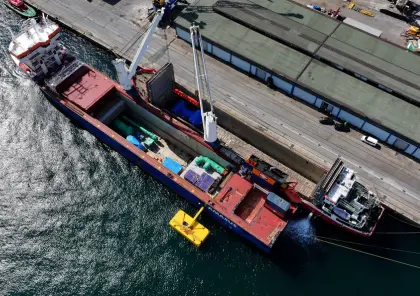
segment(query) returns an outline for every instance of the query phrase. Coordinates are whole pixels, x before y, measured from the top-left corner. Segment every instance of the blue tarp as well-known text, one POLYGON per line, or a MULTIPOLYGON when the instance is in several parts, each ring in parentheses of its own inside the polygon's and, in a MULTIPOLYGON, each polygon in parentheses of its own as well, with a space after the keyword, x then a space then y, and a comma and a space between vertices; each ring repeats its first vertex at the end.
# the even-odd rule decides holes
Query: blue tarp
POLYGON ((202 121, 201 114, 200 110, 190 110, 187 106, 186 102, 183 100, 179 100, 173 107, 171 111, 182 118, 186 120, 196 127, 202 127, 202 121))
POLYGON ((163 167, 164 166, 173 172, 173 173, 178 174, 182 170, 182 166, 172 159, 166 156, 162 163, 163 167))
POLYGON ((188 170, 185 174, 184 179, 185 179, 190 182, 190 183, 195 185, 198 181, 199 179, 199 175, 192 170, 188 170))
POLYGON ((184 178, 194 185, 199 188, 205 192, 207 192, 211 186, 212 186, 215 181, 213 177, 206 173, 201 173, 203 174, 199 175, 195 172, 192 170, 188 170, 185 175, 184 178))
POLYGON ((211 186, 212 186, 215 181, 211 176, 206 173, 202 173, 199 178, 198 182, 196 184, 197 188, 198 187, 205 192, 207 192, 211 186))
POLYGON ((136 139, 137 138, 131 135, 128 135, 126 139, 132 144, 134 145, 143 151, 145 150, 145 147, 136 139))

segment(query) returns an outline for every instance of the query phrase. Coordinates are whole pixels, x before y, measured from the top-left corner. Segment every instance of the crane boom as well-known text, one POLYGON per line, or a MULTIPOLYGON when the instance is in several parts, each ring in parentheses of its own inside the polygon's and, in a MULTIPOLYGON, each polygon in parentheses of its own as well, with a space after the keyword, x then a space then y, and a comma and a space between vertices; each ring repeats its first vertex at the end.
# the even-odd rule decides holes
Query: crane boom
POLYGON ((196 86, 200 103, 200 108, 202 119, 204 136, 204 140, 209 143, 216 143, 217 139, 217 118, 214 113, 212 97, 211 96, 210 85, 207 73, 205 61, 205 55, 203 51, 203 44, 200 32, 199 27, 195 25, 190 27, 190 31, 192 44, 194 62, 196 86), (204 112, 204 107, 203 100, 207 100, 210 106, 211 110, 207 112, 204 112), (196 49, 199 45, 200 50, 196 49))
POLYGON ((156 11, 156 14, 143 39, 129 68, 128 69, 124 59, 117 59, 113 61, 115 67, 118 74, 120 84, 124 90, 130 90, 133 86, 132 79, 136 73, 137 68, 140 61, 143 57, 146 52, 149 43, 164 13, 164 7, 156 11))

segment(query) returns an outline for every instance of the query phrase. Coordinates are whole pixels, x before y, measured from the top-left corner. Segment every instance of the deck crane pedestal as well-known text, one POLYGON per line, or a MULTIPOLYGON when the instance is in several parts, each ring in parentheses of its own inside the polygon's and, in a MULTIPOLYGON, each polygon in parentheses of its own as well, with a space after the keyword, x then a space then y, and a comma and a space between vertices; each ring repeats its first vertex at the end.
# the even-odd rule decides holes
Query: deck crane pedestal
POLYGON ((163 7, 156 11, 155 17, 152 21, 150 26, 142 40, 142 41, 130 66, 130 68, 128 68, 124 59, 117 59, 113 61, 115 67, 118 74, 119 82, 124 90, 128 91, 132 89, 134 85, 132 80, 136 73, 138 65, 140 61, 143 57, 147 50, 148 45, 157 27, 163 16, 165 8, 163 7))
POLYGON ((217 147, 219 143, 217 136, 217 117, 215 116, 211 94, 209 81, 206 68, 205 61, 205 55, 203 49, 203 44, 201 36, 199 27, 193 24, 190 28, 194 62, 196 84, 200 105, 203 127, 204 136, 204 140, 211 145, 217 147), (204 106, 203 101, 205 100, 209 103, 211 110, 207 112, 204 112, 204 106), (196 49, 198 45, 199 49, 196 49))

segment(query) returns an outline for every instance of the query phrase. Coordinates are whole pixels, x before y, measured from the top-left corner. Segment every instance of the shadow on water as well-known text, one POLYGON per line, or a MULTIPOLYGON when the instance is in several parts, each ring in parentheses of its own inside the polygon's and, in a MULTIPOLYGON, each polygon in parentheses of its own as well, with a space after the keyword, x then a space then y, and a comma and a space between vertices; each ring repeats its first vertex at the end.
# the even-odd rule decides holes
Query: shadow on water
POLYGON ((313 266, 323 266, 330 256, 326 249, 339 249, 345 253, 347 252, 365 258, 366 262, 390 262, 397 267, 407 268, 415 271, 416 266, 420 266, 420 250, 417 243, 415 243, 420 235, 420 226, 405 221, 395 213, 388 212, 381 220, 378 224, 377 228, 371 237, 363 237, 352 234, 325 222, 320 219, 310 219, 309 216, 301 216, 290 222, 275 244, 271 253, 266 257, 285 272, 293 278, 299 278, 313 268, 313 266), (401 236, 405 236, 405 244, 401 240, 401 236))
POLYGON ((315 231, 308 216, 304 217, 300 217, 290 222, 273 247, 271 254, 268 257, 271 261, 292 277, 297 278, 301 276, 306 270, 313 259, 313 258, 322 263, 323 258, 323 254, 318 244, 315 239, 315 231))

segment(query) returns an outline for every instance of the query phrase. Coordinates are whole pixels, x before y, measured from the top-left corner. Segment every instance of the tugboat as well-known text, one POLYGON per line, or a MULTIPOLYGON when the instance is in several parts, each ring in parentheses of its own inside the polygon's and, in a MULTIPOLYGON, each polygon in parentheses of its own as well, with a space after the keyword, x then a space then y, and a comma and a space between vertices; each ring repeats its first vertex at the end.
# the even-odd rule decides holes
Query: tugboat
POLYGON ((368 237, 372 235, 376 227, 384 212, 384 208, 375 194, 367 189, 364 185, 358 182, 356 174, 352 169, 345 167, 342 160, 339 157, 335 162, 330 170, 318 183, 310 199, 308 200, 303 199, 303 206, 312 212, 316 216, 320 217, 325 221, 336 226, 344 228, 345 230, 357 235, 368 237))
POLYGON ((28 5, 22 0, 9 0, 4 4, 8 7, 22 16, 25 17, 29 18, 37 16, 36 15, 36 10, 32 7, 28 5))
MULTIPOLYGON (((222 157, 214 147, 217 141, 216 126, 216 119, 212 111, 202 112, 202 116, 206 142, 201 134, 191 129, 186 125, 145 101, 139 101, 123 90, 121 85, 71 55, 59 41, 60 29, 56 24, 44 18, 39 23, 34 19, 27 20, 20 33, 15 36, 8 49, 12 59, 39 87, 54 106, 81 127, 170 188, 202 211, 246 240, 255 245, 265 252, 270 252, 273 245, 288 223, 288 217, 293 210, 288 201, 254 182, 248 173, 243 173, 239 164, 246 162, 228 148, 224 148, 225 154, 236 155, 235 159, 237 163, 228 161, 227 157, 222 157)), ((166 66, 166 73, 156 73, 155 79, 149 83, 150 89, 163 100, 165 95, 173 94, 172 84, 173 68, 166 66)), ((147 36, 156 28, 162 14, 158 13, 152 23, 147 36)), ((195 52, 195 59, 203 60, 204 53, 195 52)), ((136 73, 136 67, 132 67, 129 73, 136 73)), ((144 49, 139 52, 140 56, 144 49)))
POLYGON ((318 217, 330 224, 340 227, 347 231, 360 236, 368 237, 372 235, 376 227, 384 212, 384 208, 380 203, 376 195, 359 182, 354 171, 344 166, 344 163, 339 157, 335 162, 329 172, 325 174, 318 183, 314 191, 309 197, 305 197, 293 190, 295 184, 290 184, 284 181, 285 174, 279 171, 255 156, 252 156, 245 162, 252 167, 252 180, 264 187, 282 196, 296 208, 301 207, 313 213, 314 217, 318 217))

